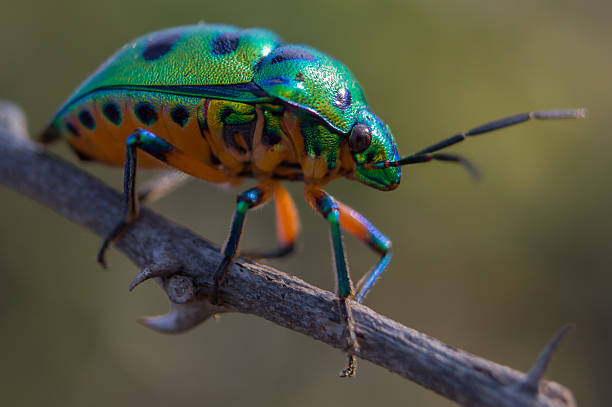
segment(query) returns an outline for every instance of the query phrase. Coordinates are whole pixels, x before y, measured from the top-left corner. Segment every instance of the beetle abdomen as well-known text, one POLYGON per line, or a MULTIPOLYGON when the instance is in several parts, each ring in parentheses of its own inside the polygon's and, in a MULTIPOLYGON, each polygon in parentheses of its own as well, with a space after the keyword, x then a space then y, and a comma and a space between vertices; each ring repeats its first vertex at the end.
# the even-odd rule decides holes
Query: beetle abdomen
MULTIPOLYGON (((215 158, 211 157, 210 148, 201 128, 198 116, 199 109, 206 103, 205 99, 149 92, 129 91, 97 91, 65 109, 62 115, 56 118, 51 129, 46 133, 55 133, 65 138, 82 156, 111 165, 123 165, 125 158, 126 140, 133 131, 139 128, 150 130, 171 144, 205 163, 215 164, 215 158)), ((145 154, 140 154, 138 165, 146 167, 161 167, 162 163, 145 154)))
MULTIPOLYGON (((283 115, 282 107, 268 104, 262 105, 250 104, 218 99, 210 99, 142 91, 101 90, 94 92, 77 102, 64 108, 63 113, 57 117, 46 133, 64 137, 82 158, 119 166, 124 165, 126 144, 126 139, 138 128, 149 130, 175 147, 211 167, 224 170, 231 176, 242 176, 252 174, 272 174, 281 163, 299 163, 299 153, 283 130, 281 123, 283 115)), ((164 165, 147 154, 139 153, 139 167, 159 167, 164 165)))

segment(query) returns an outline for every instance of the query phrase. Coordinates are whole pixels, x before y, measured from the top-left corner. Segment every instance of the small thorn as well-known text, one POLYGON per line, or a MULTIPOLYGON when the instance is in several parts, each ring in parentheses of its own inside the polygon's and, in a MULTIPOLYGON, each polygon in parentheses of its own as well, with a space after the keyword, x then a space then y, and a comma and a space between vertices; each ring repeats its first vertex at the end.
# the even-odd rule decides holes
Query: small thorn
POLYGON ((166 277, 170 276, 179 272, 181 268, 181 264, 174 260, 167 260, 159 262, 144 268, 132 281, 129 286, 129 291, 132 291, 135 287, 148 280, 152 278, 161 277, 166 277))
POLYGON ((173 303, 170 312, 164 315, 138 318, 138 322, 145 326, 162 333, 180 333, 188 330, 203 322, 217 313, 223 311, 211 305, 208 301, 199 301, 197 302, 191 302, 187 304, 177 304, 173 303))
POLYGON ((562 327, 548 343, 541 352, 533 366, 527 374, 525 380, 518 385, 523 389, 534 394, 538 392, 538 386, 550 362, 552 355, 564 337, 573 327, 573 325, 569 324, 562 327))
POLYGON ((139 285, 143 282, 153 277, 151 270, 149 268, 145 268, 139 273, 137 275, 132 281, 129 285, 129 291, 133 291, 134 288, 139 285))

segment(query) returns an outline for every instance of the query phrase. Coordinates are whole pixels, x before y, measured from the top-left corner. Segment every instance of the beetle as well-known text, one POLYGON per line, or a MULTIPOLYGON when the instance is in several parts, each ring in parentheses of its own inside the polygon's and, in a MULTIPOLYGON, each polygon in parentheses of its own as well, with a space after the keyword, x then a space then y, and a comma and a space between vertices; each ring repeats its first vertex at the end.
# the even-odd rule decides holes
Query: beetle
POLYGON ((400 157, 389 127, 370 110, 360 86, 348 68, 328 55, 308 46, 284 44, 278 36, 266 29, 239 29, 231 26, 200 23, 150 33, 124 46, 83 82, 55 114, 40 139, 44 144, 64 137, 80 158, 124 167, 125 215, 108 235, 98 253, 98 260, 103 266, 105 250, 138 218, 139 204, 135 183, 136 168, 169 166, 186 174, 214 183, 237 185, 246 178, 255 178, 257 186, 240 193, 227 240, 221 249, 223 257, 214 274, 214 288, 210 294, 212 304, 220 304, 220 289, 230 264, 237 254, 245 216, 248 211, 274 199, 276 210, 278 249, 260 257, 282 257, 293 250, 300 227, 295 205, 280 181, 302 181, 307 202, 329 222, 341 320, 345 327, 348 363, 340 376, 353 376, 356 367, 355 358, 359 345, 355 335, 349 299, 360 303, 391 260, 391 241, 363 216, 324 191, 321 187, 342 176, 383 191, 394 190, 401 181, 401 166, 434 161, 462 163, 472 174, 475 170, 468 160, 458 155, 438 152, 469 137, 534 119, 578 118, 584 116, 584 110, 565 110, 525 113, 494 121, 448 138, 410 155, 400 157), (358 238, 381 256, 378 261, 354 286, 351 280, 342 242, 341 229, 358 238))

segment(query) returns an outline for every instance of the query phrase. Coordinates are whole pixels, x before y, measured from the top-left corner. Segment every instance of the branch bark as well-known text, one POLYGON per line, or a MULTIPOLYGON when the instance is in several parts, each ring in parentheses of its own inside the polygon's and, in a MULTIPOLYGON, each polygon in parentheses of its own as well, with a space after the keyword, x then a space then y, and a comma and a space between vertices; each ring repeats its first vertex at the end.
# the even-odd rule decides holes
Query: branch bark
MULTIPOLYGON (((140 219, 115 245, 142 270, 131 287, 153 276, 171 299, 172 309, 169 315, 142 319, 142 323, 161 331, 183 331, 220 312, 240 312, 256 315, 340 349, 345 349, 343 327, 338 316, 336 296, 272 268, 241 258, 231 267, 222 289, 223 307, 214 307, 207 300, 215 268, 221 260, 218 247, 143 207, 140 219)), ((358 356, 390 370, 464 406, 576 406, 572 393, 560 384, 540 379, 550 356, 561 335, 556 336, 528 375, 460 350, 378 314, 363 305, 352 303, 356 333, 361 346, 358 356)), ((76 167, 52 156, 28 138, 24 116, 15 105, 0 100, 0 183, 24 194, 99 235, 106 236, 121 215, 122 199, 121 195, 76 167)))

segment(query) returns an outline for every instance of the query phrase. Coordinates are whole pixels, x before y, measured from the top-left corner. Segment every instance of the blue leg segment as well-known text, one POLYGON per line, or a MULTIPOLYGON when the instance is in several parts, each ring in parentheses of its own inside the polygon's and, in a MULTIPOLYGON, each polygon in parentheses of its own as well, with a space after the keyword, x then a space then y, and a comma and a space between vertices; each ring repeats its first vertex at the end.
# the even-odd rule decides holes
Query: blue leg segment
POLYGON ((164 155, 173 150, 172 146, 151 132, 139 128, 126 139, 126 157, 124 171, 124 214, 122 219, 117 224, 106 238, 98 252, 97 261, 106 268, 105 253, 109 245, 114 241, 138 218, 139 210, 139 201, 136 196, 136 179, 137 157, 137 149, 142 149, 160 160, 165 162, 164 155))
POLYGON ((263 184, 259 186, 248 190, 237 196, 237 205, 232 222, 227 240, 222 250, 224 257, 214 273, 214 287, 211 293, 210 301, 214 304, 220 305, 219 293, 220 287, 227 273, 228 268, 237 253, 247 211, 264 203, 269 199, 272 194, 273 190, 272 184, 263 184))
POLYGON ((338 285, 337 290, 338 297, 342 299, 350 297, 353 292, 352 284, 349 275, 348 268, 340 228, 340 212, 338 204, 330 195, 321 190, 311 193, 311 197, 307 197, 309 201, 315 208, 328 222, 330 226, 330 233, 332 244, 333 253, 338 285))
POLYGON ((376 281, 388 265, 391 259, 391 252, 387 251, 381 258, 377 264, 373 267, 371 271, 366 274, 359 282, 357 286, 358 288, 358 292, 355 299, 358 303, 361 303, 365 297, 367 293, 372 287, 376 281))
POLYGON ((374 266, 357 284, 357 293, 355 300, 361 303, 367 293, 371 288, 390 262, 391 256, 390 250, 392 245, 390 239, 380 232, 375 226, 359 213, 341 202, 337 202, 340 213, 340 226, 345 230, 366 244, 373 250, 380 254, 380 259, 374 266))
POLYGON ((312 188, 308 188, 305 192, 305 196, 311 206, 327 220, 330 226, 330 233, 335 266, 337 278, 337 290, 340 319, 344 322, 347 345, 347 356, 348 360, 346 368, 340 372, 340 377, 350 377, 354 375, 356 370, 356 360, 355 355, 359 350, 359 344, 356 337, 353 318, 351 309, 347 300, 351 298, 353 294, 353 289, 349 274, 341 233, 341 212, 338 203, 328 194, 320 189, 312 188))

